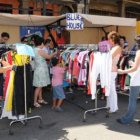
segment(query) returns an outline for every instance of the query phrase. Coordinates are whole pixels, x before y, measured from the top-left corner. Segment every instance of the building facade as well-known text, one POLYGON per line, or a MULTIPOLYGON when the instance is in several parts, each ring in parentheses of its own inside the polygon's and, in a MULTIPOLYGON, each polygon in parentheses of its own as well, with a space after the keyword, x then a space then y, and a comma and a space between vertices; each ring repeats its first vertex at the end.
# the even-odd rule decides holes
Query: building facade
POLYGON ((99 15, 116 16, 127 17, 131 17, 135 18, 140 19, 140 0, 0 0, 0 13, 22 14, 26 14, 45 15, 52 16, 56 15, 60 15, 65 13, 74 12, 78 12, 90 14, 99 15))
POLYGON ((76 8, 75 10, 72 5, 76 2, 69 0, 64 2, 60 0, 55 1, 53 0, 0 0, 0 13, 4 13, 19 14, 27 14, 42 15, 46 15, 51 16, 60 15, 64 13, 71 12, 75 12, 76 8))
POLYGON ((84 4, 86 10, 83 10, 86 12, 90 14, 98 15, 115 16, 123 17, 136 18, 139 20, 140 18, 140 0, 81 0, 81 3, 85 3, 84 4))

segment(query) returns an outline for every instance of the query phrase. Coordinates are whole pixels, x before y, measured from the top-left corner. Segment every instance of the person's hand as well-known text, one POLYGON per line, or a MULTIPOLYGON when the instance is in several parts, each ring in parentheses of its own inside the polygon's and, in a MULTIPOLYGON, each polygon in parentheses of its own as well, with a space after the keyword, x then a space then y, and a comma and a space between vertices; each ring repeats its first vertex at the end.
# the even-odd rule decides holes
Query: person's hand
POLYGON ((1 62, 4 67, 11 65, 7 62, 3 60, 1 62))
POLYGON ((124 74, 124 70, 120 69, 117 70, 118 74, 124 74))
POLYGON ((57 55, 57 51, 53 53, 54 56, 57 55))
POLYGON ((58 66, 63 67, 62 63, 59 63, 58 66))
POLYGON ((129 66, 133 66, 134 64, 135 63, 131 60, 127 63, 129 63, 129 66))
POLYGON ((7 71, 8 70, 12 70, 13 66, 14 65, 11 65, 4 67, 6 70, 7 71))

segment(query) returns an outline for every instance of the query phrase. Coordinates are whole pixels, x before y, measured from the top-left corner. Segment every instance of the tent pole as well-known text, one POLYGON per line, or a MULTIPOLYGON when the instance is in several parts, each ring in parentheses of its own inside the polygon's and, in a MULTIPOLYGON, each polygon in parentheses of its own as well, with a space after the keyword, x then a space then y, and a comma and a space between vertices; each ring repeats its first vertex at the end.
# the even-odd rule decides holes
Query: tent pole
POLYGON ((50 37, 51 37, 54 47, 55 49, 58 45, 55 40, 51 32, 49 27, 47 25, 46 28, 48 32, 50 37))

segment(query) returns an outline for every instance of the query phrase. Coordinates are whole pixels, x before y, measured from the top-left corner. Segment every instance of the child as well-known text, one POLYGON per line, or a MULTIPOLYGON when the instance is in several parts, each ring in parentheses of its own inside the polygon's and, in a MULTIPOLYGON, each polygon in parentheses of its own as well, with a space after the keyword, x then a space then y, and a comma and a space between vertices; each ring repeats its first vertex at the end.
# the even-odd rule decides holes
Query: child
POLYGON ((65 68, 63 67, 62 66, 62 65, 57 58, 53 58, 51 61, 53 66, 52 69, 52 79, 53 95, 53 104, 52 109, 54 109, 59 112, 62 112, 63 111, 61 107, 60 107, 62 104, 64 98, 65 100, 65 96, 64 91, 62 86, 64 77, 65 68))

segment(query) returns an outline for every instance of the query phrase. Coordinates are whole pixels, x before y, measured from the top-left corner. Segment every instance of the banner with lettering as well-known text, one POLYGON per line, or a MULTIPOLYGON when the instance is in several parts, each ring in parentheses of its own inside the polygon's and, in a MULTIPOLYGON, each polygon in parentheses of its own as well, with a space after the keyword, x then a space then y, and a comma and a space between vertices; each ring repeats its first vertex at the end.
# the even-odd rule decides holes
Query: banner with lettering
POLYGON ((77 13, 67 13, 66 16, 66 29, 69 30, 83 30, 84 29, 84 25, 83 18, 77 13))
POLYGON ((20 26, 20 38, 21 38, 27 35, 32 34, 36 34, 42 37, 44 37, 45 30, 45 26, 20 26))

